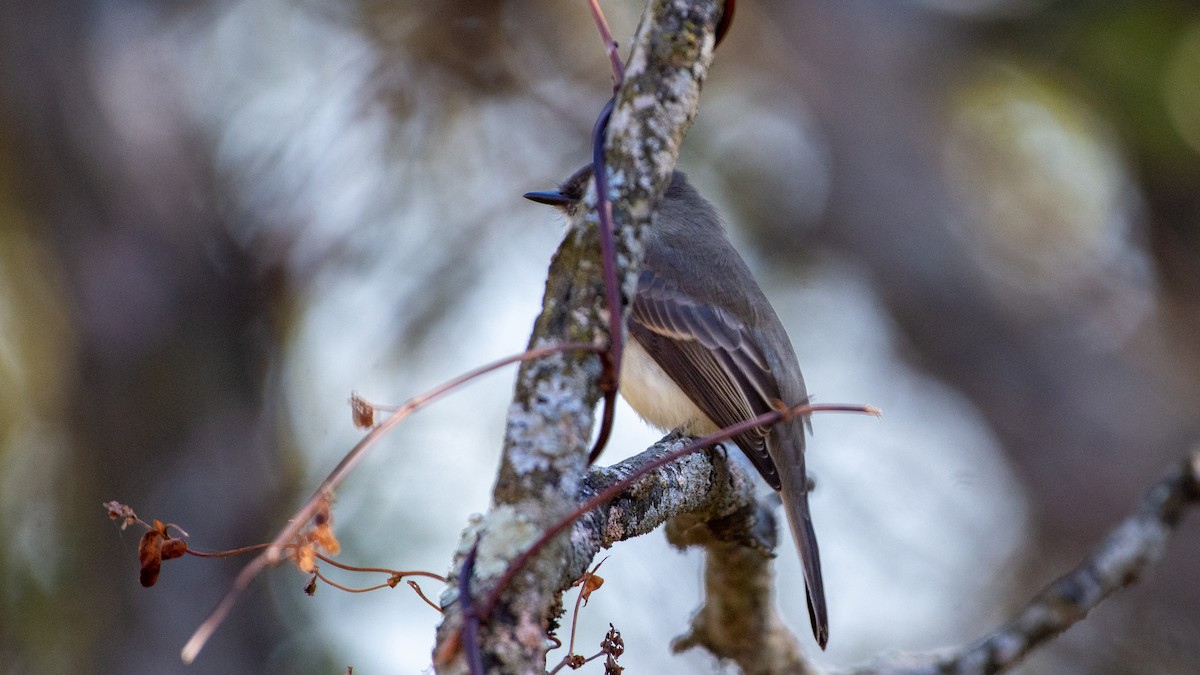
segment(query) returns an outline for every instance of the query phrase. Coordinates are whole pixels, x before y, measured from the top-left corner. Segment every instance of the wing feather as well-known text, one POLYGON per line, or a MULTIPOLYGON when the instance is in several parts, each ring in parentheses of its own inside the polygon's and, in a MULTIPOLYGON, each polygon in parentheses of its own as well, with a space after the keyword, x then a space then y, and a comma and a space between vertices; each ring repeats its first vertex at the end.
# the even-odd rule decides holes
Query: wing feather
MULTIPOLYGON (((716 425, 725 428, 773 409, 772 403, 780 398, 779 387, 754 334, 737 318, 719 308, 699 303, 682 293, 676 284, 643 269, 631 311, 629 327, 632 337, 638 340, 653 359, 692 399, 699 409, 716 425)), ((779 490, 781 477, 766 447, 768 427, 757 427, 733 438, 772 487, 779 490)))

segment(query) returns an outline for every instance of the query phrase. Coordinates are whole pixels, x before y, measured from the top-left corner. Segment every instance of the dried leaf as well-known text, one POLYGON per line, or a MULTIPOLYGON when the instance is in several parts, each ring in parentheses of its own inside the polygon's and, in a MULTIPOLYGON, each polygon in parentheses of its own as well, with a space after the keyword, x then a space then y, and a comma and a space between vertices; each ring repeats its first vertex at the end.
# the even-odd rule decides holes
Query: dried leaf
POLYGON ((295 552, 296 558, 296 563, 300 570, 305 573, 313 573, 316 569, 316 552, 311 544, 305 544, 297 547, 295 552))
POLYGON ((610 629, 601 643, 601 650, 606 653, 615 658, 621 656, 624 650, 624 643, 619 631, 610 622, 610 629))
POLYGON ((604 579, 594 574, 587 574, 581 580, 577 581, 575 585, 582 584, 581 595, 583 600, 584 606, 587 606, 591 593, 600 588, 604 584, 604 579))
POLYGON ((363 429, 369 429, 375 427, 375 407, 364 399, 356 392, 352 392, 350 401, 352 409, 352 417, 354 425, 358 428, 363 429))
POLYGON ((167 539, 163 542, 161 555, 163 560, 174 559, 182 556, 188 551, 188 546, 186 540, 176 538, 167 539))
POLYGON ((330 500, 326 498, 313 518, 314 527, 307 531, 303 536, 306 541, 321 548, 330 555, 337 555, 340 551, 340 544, 333 532, 333 520, 330 500))
POLYGON ((137 522, 138 518, 133 509, 129 506, 113 500, 102 504, 107 509, 110 520, 122 520, 121 530, 124 530, 131 525, 137 522))
POLYGON ((159 575, 162 561, 162 545, 163 539, 160 532, 153 530, 144 533, 139 543, 139 562, 140 572, 139 576, 141 585, 149 588, 155 584, 159 575))
POLYGON ((310 534, 310 539, 315 545, 319 546, 326 552, 331 555, 337 555, 340 551, 340 543, 334 534, 331 522, 327 522, 314 528, 310 534))
POLYGON ((609 556, 605 556, 588 572, 582 577, 574 582, 571 587, 582 585, 581 596, 585 607, 586 606, 591 593, 599 588, 603 585, 604 579, 595 574, 599 569, 607 560, 609 556))

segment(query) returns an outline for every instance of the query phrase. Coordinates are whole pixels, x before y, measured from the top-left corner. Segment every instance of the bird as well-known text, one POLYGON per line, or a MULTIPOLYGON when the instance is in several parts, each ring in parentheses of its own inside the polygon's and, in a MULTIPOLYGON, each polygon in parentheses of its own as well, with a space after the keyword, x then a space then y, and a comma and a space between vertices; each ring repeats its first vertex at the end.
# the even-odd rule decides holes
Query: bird
MULTIPOLYGON (((690 436, 703 436, 774 410, 807 402, 808 396, 798 360, 783 324, 743 260, 728 239, 718 212, 689 182, 684 172, 675 171, 644 237, 644 256, 627 323, 628 336, 619 375, 619 392, 641 418, 664 431, 677 429, 690 436)), ((809 616, 816 642, 824 651, 829 637, 828 616, 817 540, 808 505, 808 481, 804 453, 808 416, 788 416, 773 425, 756 427, 732 438, 770 487, 779 492, 802 564, 809 616)), ((554 191, 525 193, 525 199, 558 207, 569 216, 579 209, 594 171, 591 164, 576 171, 554 191)))

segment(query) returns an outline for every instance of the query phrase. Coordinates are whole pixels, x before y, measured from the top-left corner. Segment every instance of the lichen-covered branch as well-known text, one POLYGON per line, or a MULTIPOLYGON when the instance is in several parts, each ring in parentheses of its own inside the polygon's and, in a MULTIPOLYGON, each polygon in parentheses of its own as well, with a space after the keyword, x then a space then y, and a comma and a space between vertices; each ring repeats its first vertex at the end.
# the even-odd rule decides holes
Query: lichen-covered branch
POLYGON ((1172 532, 1188 509, 1200 505, 1200 450, 1195 450, 1143 494, 1134 513, 1117 526, 1091 555, 1073 570, 1048 585, 1010 622, 973 644, 960 649, 948 649, 935 653, 892 657, 873 666, 852 671, 858 675, 932 675, 946 673, 998 673, 1012 667, 1031 651, 1065 631, 1116 591, 1132 584, 1162 558, 1172 532))
MULTIPOLYGON (((755 504, 754 479, 739 465, 730 461, 720 449, 692 453, 642 476, 615 498, 579 521, 573 539, 591 555, 620 541, 650 533, 679 514, 686 513, 699 521, 732 518, 755 504)), ((640 454, 611 467, 593 467, 585 481, 580 498, 581 502, 630 475, 651 461, 691 443, 692 438, 670 436, 640 454)), ((761 536, 760 546, 773 545, 766 536, 761 536)))
MULTIPOLYGON (((463 621, 457 588, 466 587, 477 597, 487 592, 503 574, 510 562, 578 504, 587 468, 587 446, 599 391, 600 360, 592 353, 563 354, 523 364, 518 374, 493 501, 487 514, 468 526, 454 559, 449 587, 441 599, 447 613, 438 630, 439 671, 465 672, 467 662, 443 645, 456 639, 463 621), (471 582, 459 585, 456 571, 478 537, 471 582)), ((697 110, 700 89, 712 58, 718 0, 654 0, 643 17, 609 126, 607 150, 616 235, 616 257, 624 295, 632 295, 642 253, 641 236, 670 177, 682 138, 697 110)), ((576 550, 565 532, 543 548, 513 579, 478 633, 484 668, 489 672, 543 672, 547 634, 561 611, 561 591, 581 575, 590 559, 576 550)), ((542 309, 530 340, 531 347, 568 342, 607 343, 607 322, 592 196, 574 219, 550 267, 542 309)))

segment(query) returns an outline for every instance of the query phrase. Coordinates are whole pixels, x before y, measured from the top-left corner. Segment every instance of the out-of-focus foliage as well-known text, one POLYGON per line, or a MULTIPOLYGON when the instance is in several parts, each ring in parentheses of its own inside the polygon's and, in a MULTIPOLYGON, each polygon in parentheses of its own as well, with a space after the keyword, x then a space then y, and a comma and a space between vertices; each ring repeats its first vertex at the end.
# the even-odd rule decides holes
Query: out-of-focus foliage
MULTIPOLYGON (((587 160, 590 125, 610 91, 608 63, 584 5, 546 0, 459 0, 439 3, 89 0, 73 3, 20 3, 0 15, 0 457, 0 671, 174 673, 179 646, 223 591, 236 566, 185 559, 168 564, 153 591, 136 586, 136 537, 110 530, 99 504, 112 498, 189 530, 198 549, 260 542, 357 438, 345 402, 350 390, 393 402, 524 344, 559 228, 550 213, 518 195, 549 187, 587 160)), ((710 78, 681 166, 721 209, 793 336, 810 389, 821 401, 864 401, 884 408, 884 421, 819 417, 810 451, 819 486, 812 507, 827 563, 833 634, 826 662, 847 666, 879 653, 972 640, 1083 555, 1165 465, 1200 436, 1200 77, 1200 12, 1191 3, 901 2, 767 0, 742 4, 710 78)), ((423 414, 389 440, 340 493, 335 509, 346 561, 443 571, 469 513, 486 509, 511 382, 495 376, 423 414)), ((408 594, 302 596, 302 576, 280 569, 254 587, 190 672, 413 672, 428 667, 435 613, 408 594)), ((1195 584, 1200 535, 1186 522, 1163 567, 1031 660, 1028 672, 1195 672, 1200 666, 1200 585, 1195 584)), ((651 537, 616 548, 582 619, 580 641, 597 642, 613 621, 627 641, 622 663, 634 673, 717 669, 704 654, 670 655, 669 644, 697 603, 698 565, 651 537)), ((781 609, 802 635, 807 620, 794 559, 780 555, 781 609)), ((654 439, 623 407, 609 461, 654 439)), ((619 40, 627 45, 642 3, 602 3, 619 40)))

